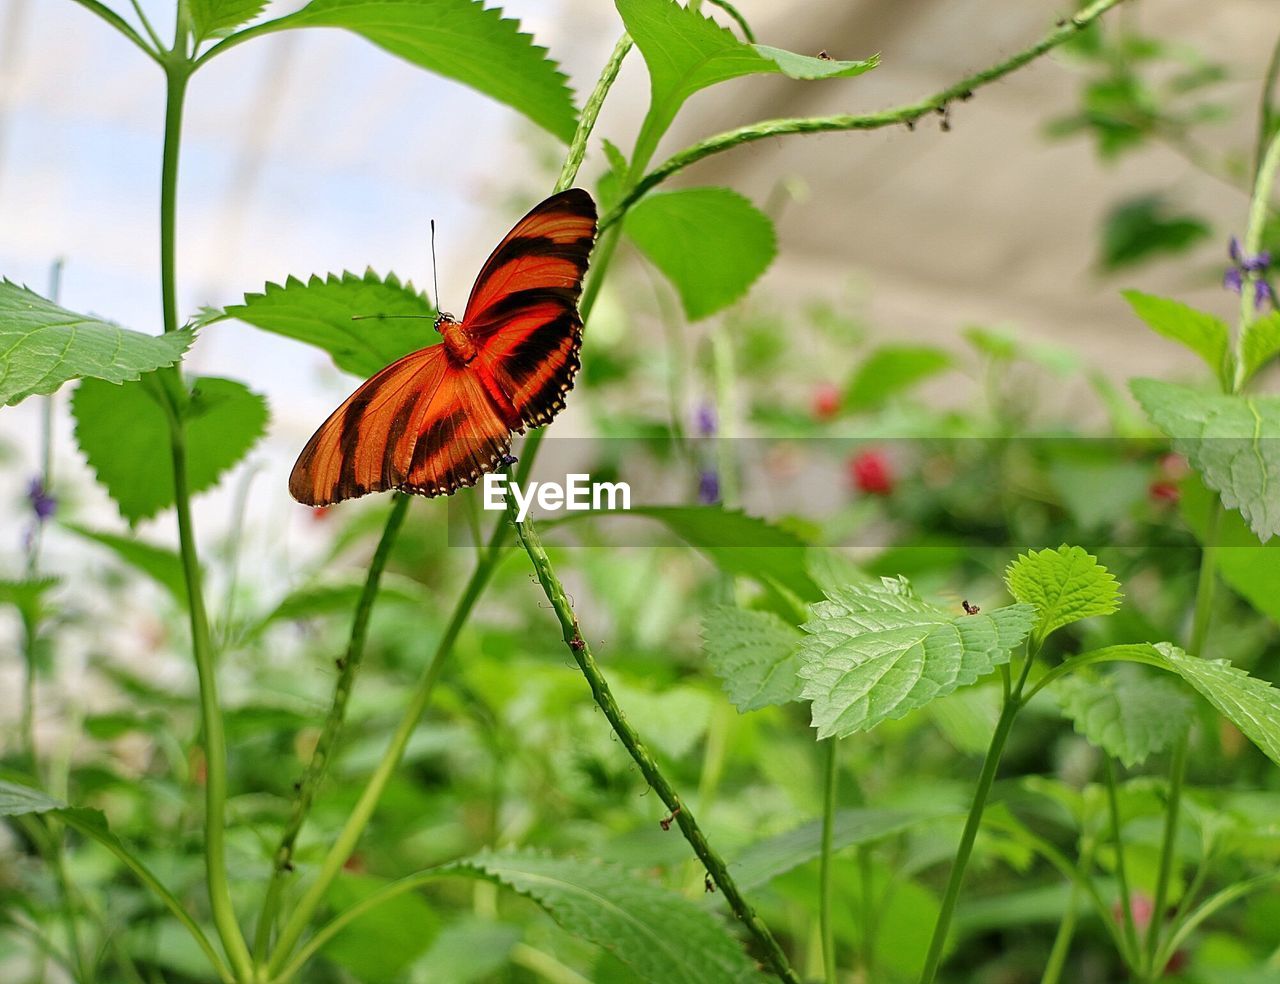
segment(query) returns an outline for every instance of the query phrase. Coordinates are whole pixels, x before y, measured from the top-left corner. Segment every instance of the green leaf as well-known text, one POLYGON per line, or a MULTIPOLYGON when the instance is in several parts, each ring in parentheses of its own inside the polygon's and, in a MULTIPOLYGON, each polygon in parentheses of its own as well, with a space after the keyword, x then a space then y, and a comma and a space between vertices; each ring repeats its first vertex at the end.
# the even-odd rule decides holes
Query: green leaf
POLYGON ((1234 369, 1229 351, 1230 331, 1227 325, 1219 319, 1171 299, 1129 290, 1121 292, 1137 315, 1158 334, 1183 345, 1198 354, 1226 389, 1231 387, 1234 369))
POLYGON ((188 5, 197 41, 203 40, 229 31, 257 17, 266 6, 267 0, 189 0, 188 5))
POLYGON ((633 687, 619 680, 612 685, 615 697, 637 729, 654 749, 666 756, 677 759, 687 755, 707 731, 715 703, 715 696, 703 689, 677 685, 658 692, 633 687))
POLYGON ((73 313, 6 279, 0 282, 0 405, 13 405, 31 395, 52 393, 68 380, 89 377, 116 382, 135 380, 143 373, 178 362, 195 336, 189 330, 156 336, 142 334, 101 319, 73 313))
POLYGON ((1271 313, 1250 323, 1242 338, 1242 358, 1245 382, 1259 370, 1280 354, 1280 311, 1273 311, 1271 313))
POLYGON ((432 325, 437 313, 425 295, 415 290, 411 283, 402 285, 393 273, 382 279, 370 270, 361 277, 345 271, 342 275, 312 276, 306 283, 290 276, 282 286, 269 282, 261 294, 247 294, 243 304, 227 306, 224 314, 259 328, 321 348, 329 354, 340 369, 366 379, 404 355, 440 341, 432 325))
POLYGON ((848 410, 863 411, 879 408, 891 397, 909 389, 925 379, 951 367, 952 359, 945 351, 929 346, 907 345, 887 345, 876 350, 864 361, 847 384, 843 404, 848 410))
POLYGON ((776 256, 776 239, 772 222, 743 196, 726 188, 696 188, 649 195, 632 207, 625 218, 624 229, 649 260, 675 285, 688 319, 697 320, 712 315, 740 299, 776 256))
POLYGON ((1193 718, 1193 703, 1182 688, 1166 678, 1155 679, 1132 676, 1082 674, 1062 679, 1054 689, 1065 715, 1072 721, 1076 731, 1128 767, 1140 764, 1150 755, 1162 751, 1189 729, 1193 718))
POLYGON ((1216 549, 1211 554, 1217 570, 1227 584, 1257 610, 1280 625, 1280 539, 1261 545, 1241 516, 1234 512, 1222 512, 1215 527, 1212 516, 1216 496, 1193 476, 1180 485, 1181 494, 1179 504, 1182 517, 1202 545, 1208 543, 1212 535, 1216 549))
POLYGON ((511 951, 521 938, 523 932, 519 926, 475 917, 465 917, 443 928, 426 954, 413 967, 412 980, 469 984, 473 981, 501 979, 496 976, 507 962, 511 951))
POLYGON ((1280 531, 1280 398, 1206 394, 1184 386, 1151 379, 1133 379, 1129 387, 1153 423, 1170 438, 1173 449, 1187 458, 1208 487, 1217 491, 1226 507, 1239 510, 1255 533, 1263 542, 1280 531))
POLYGON ((711 912, 683 897, 613 866, 522 852, 484 852, 451 867, 460 874, 472 873, 503 884, 541 905, 564 930, 609 950, 643 980, 668 984, 710 984, 759 980, 759 974, 739 943, 725 931, 711 912))
POLYGON ((1038 646, 1052 631, 1085 618, 1110 614, 1118 610, 1120 599, 1119 586, 1114 577, 1081 547, 1062 545, 1055 550, 1029 551, 1007 567, 1005 580, 1011 594, 1020 602, 1033 606, 1037 614, 1033 645, 1038 646))
POLYGON ((1010 651, 1029 634, 1035 619, 1035 608, 1025 603, 975 615, 951 615, 919 599, 905 580, 884 578, 880 584, 854 585, 828 593, 828 600, 811 606, 815 619, 802 626, 809 635, 800 645, 801 675, 806 681, 802 697, 812 700, 812 723, 821 739, 871 729, 885 720, 899 718, 934 699, 972 682, 1010 659, 1010 651))
POLYGON ((0 780, 0 816, 13 816, 47 812, 63 808, 65 804, 49 796, 36 788, 0 780))
POLYGON ((703 652, 712 669, 720 679, 730 699, 741 713, 800 699, 803 682, 798 675, 800 662, 796 647, 802 636, 798 630, 770 612, 746 610, 732 606, 720 606, 706 611, 702 621, 703 652))
MULTIPOLYGON (((321 951, 326 958, 343 966, 361 981, 390 981, 399 979, 407 967, 428 948, 436 934, 438 918, 420 895, 405 891, 377 905, 343 928, 321 951)), ((387 884, 388 880, 371 876, 345 873, 330 888, 329 899, 338 910, 346 910, 387 884)))
POLYGON ((635 507, 622 515, 647 517, 658 521, 705 555, 725 573, 750 578, 768 586, 781 588, 802 601, 813 601, 823 596, 821 591, 808 573, 806 559, 807 545, 792 533, 743 512, 726 510, 719 506, 695 507, 655 507, 635 507))
POLYGON ((1185 680, 1200 693, 1274 762, 1280 766, 1280 691, 1265 681, 1255 678, 1225 660, 1208 660, 1193 656, 1169 643, 1158 643, 1151 647, 1162 663, 1185 680))
POLYGON ((335 27, 348 29, 413 64, 467 85, 514 109, 567 143, 575 130, 577 114, 566 79, 544 49, 534 44, 530 36, 520 32, 519 21, 504 18, 500 9, 485 9, 482 0, 313 0, 297 12, 270 22, 271 30, 306 27, 335 27))
MULTIPOLYGON (((256 628, 260 629, 279 621, 299 620, 334 614, 349 618, 364 590, 366 580, 362 577, 343 583, 323 583, 303 585, 287 594, 275 608, 263 617, 256 628)), ((379 606, 395 601, 421 610, 429 603, 431 596, 420 583, 410 578, 384 572, 380 581, 378 595, 379 606)))
POLYGON ((64 527, 79 535, 108 548, 126 563, 150 577, 167 590, 181 607, 186 608, 188 600, 184 570, 180 556, 173 550, 147 543, 138 539, 90 529, 76 523, 66 523, 64 527))
MULTIPOLYGON (((170 452, 170 428, 166 413, 152 389, 153 380, 145 379, 116 386, 96 380, 86 380, 78 387, 72 401, 77 441, 89 464, 130 525, 155 515, 174 502, 173 467, 170 452)), ((266 401, 239 382, 217 377, 195 377, 186 414, 186 451, 189 491, 194 494, 216 485, 222 473, 239 462, 265 431, 268 415, 266 401)))
POLYGON ((753 74, 780 73, 794 79, 807 80, 856 76, 877 66, 878 56, 862 61, 844 61, 800 55, 738 40, 731 32, 700 13, 669 0, 616 0, 616 5, 628 31, 648 66, 651 86, 650 107, 638 136, 634 160, 646 164, 684 101, 699 90, 726 80, 753 74))
POLYGON ((14 604, 28 625, 34 624, 40 620, 45 593, 60 583, 60 579, 55 577, 44 577, 31 579, 10 581, 0 581, 0 603, 14 604))
POLYGON ((1196 216, 1170 214, 1166 202, 1158 196, 1144 196, 1124 202, 1113 208, 1106 217, 1103 233, 1102 265, 1107 272, 1130 267, 1165 254, 1175 254, 1184 252, 1210 235, 1210 227, 1196 216))
MULTIPOLYGON (((740 889, 747 891, 766 884, 775 878, 819 856, 821 849, 822 820, 814 820, 795 828, 751 844, 730 863, 730 872, 740 889)), ((935 810, 854 808, 838 810, 835 815, 832 833, 832 850, 838 851, 851 846, 873 843, 925 822, 949 815, 955 811, 943 808, 935 810)))

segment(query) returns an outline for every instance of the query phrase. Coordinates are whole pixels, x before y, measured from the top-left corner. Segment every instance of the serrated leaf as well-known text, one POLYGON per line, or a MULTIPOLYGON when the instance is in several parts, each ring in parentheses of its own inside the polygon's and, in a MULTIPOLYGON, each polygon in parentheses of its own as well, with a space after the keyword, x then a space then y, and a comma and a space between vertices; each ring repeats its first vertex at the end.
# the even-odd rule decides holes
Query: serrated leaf
POLYGON ((1128 767, 1140 764, 1150 755, 1162 751, 1189 729, 1193 718, 1193 704, 1183 689, 1167 679, 1111 675, 1070 676, 1057 684, 1054 691, 1066 716, 1072 721, 1076 731, 1128 767))
POLYGON ((36 788, 7 781, 0 779, 0 816, 14 816, 47 812, 63 808, 65 804, 36 788))
MULTIPOLYGON (((89 464, 130 524, 155 515, 174 502, 173 465, 170 453, 170 430, 166 414, 152 388, 152 380, 146 378, 118 386, 96 380, 83 380, 71 401, 77 441, 89 464)), ((237 381, 215 377, 195 377, 186 414, 186 453, 189 490, 193 494, 215 486, 223 472, 238 463, 265 431, 268 413, 265 400, 237 381)))
POLYGON ((0 602, 14 605, 28 624, 33 624, 39 621, 43 606, 44 594, 60 583, 60 579, 52 576, 22 580, 0 581, 0 602))
POLYGON ((366 379, 404 355, 440 341, 432 325, 437 312, 425 295, 415 290, 410 282, 402 285, 393 274, 382 279, 370 270, 361 277, 345 271, 342 275, 313 276, 306 282, 290 276, 283 286, 268 282, 262 293, 247 294, 243 304, 227 306, 223 314, 259 328, 321 348, 329 354, 340 369, 366 379))
POLYGON ((544 49, 534 44, 530 35, 521 33, 518 20, 504 18, 500 9, 486 9, 482 0, 314 0, 295 13, 270 22, 270 30, 306 27, 336 27, 351 30, 384 49, 416 65, 455 80, 489 96, 514 109, 565 142, 572 138, 578 116, 566 79, 544 49))
POLYGON ((1009 660, 1012 648, 1024 640, 1035 622, 1035 608, 1023 603, 973 615, 951 615, 921 600, 904 580, 885 578, 880 584, 855 585, 828 593, 828 600, 811 606, 815 618, 802 627, 810 635, 800 644, 801 675, 806 681, 802 696, 812 700, 812 723, 821 739, 871 729, 885 720, 898 718, 963 685, 969 684, 1009 660))
POLYGON ((78 524, 68 523, 64 527, 107 548, 116 554, 121 560, 150 577, 167 590, 178 604, 185 608, 188 602, 183 564, 179 555, 173 550, 144 542, 138 539, 90 529, 78 524))
MULTIPOLYGON (((775 878, 819 856, 821 851, 822 821, 816 820, 749 845, 730 864, 730 872, 740 889, 747 891, 766 884, 775 878)), ((835 852, 857 844, 869 844, 901 832, 919 824, 951 814, 952 810, 941 808, 937 810, 854 808, 838 810, 835 815, 832 833, 832 848, 835 852)))
POLYGON ((643 980, 664 984, 710 984, 760 980, 760 976, 739 943, 727 933, 711 912, 678 895, 614 866, 514 852, 485 852, 456 863, 450 870, 476 874, 504 884, 542 906, 564 930, 609 950, 643 980))
POLYGON ((203 40, 226 32, 257 17, 266 6, 267 0, 188 0, 188 8, 192 21, 197 41, 203 40))
POLYGON ((1280 691, 1267 682, 1256 678, 1225 660, 1208 660, 1190 655, 1170 643, 1158 643, 1151 647, 1163 663, 1189 683, 1256 745, 1276 764, 1280 766, 1280 691))
POLYGON ((1082 548, 1063 544, 1059 548, 1031 551, 1021 556, 1006 569, 1005 580, 1010 592, 1018 601, 1033 606, 1037 614, 1034 638, 1036 645, 1057 629, 1084 618, 1110 614, 1118 609, 1120 600, 1119 585, 1113 576, 1082 548))
POLYGON ((1121 292, 1137 315, 1154 331, 1164 337, 1179 343, 1198 354, 1226 389, 1231 387, 1234 369, 1229 352, 1230 330, 1224 321, 1171 299, 1147 294, 1134 290, 1121 292))
POLYGON ((1219 493, 1225 507, 1239 510, 1253 531, 1264 542, 1280 531, 1280 398, 1206 394, 1185 386, 1149 379, 1133 379, 1129 387, 1153 423, 1170 438, 1173 449, 1186 457, 1207 485, 1219 493))
POLYGON ((752 74, 777 73, 804 80, 856 76, 877 66, 878 55, 864 61, 845 61, 799 55, 766 46, 745 43, 707 16, 669 0, 616 0, 616 5, 628 31, 648 66, 651 85, 650 106, 638 137, 634 159, 642 166, 647 162, 684 101, 699 90, 724 81, 752 74))
POLYGON ((69 380, 87 377, 119 382, 138 379, 141 374, 178 362, 195 337, 188 330, 155 336, 142 334, 101 319, 71 312, 6 279, 0 282, 0 405, 13 405, 31 395, 50 394, 69 380))
POLYGON ((624 221, 625 232, 652 263, 673 283, 689 320, 699 320, 737 302, 765 270, 776 256, 776 239, 772 222, 742 195, 725 188, 696 188, 648 195, 630 209, 624 221))
POLYGON ((1280 311, 1274 311, 1250 323, 1242 337, 1242 360, 1245 382, 1268 363, 1280 355, 1280 311))
POLYGON ((930 346, 908 345, 886 345, 873 352, 856 371, 846 386, 843 403, 848 410, 863 411, 881 407, 887 399, 952 366, 952 359, 946 352, 930 346))
POLYGON ((702 619, 703 652, 712 669, 720 679, 730 699, 741 712, 799 700, 803 684, 798 674, 800 662, 796 648, 803 635, 798 630, 770 612, 746 610, 732 606, 722 606, 707 610, 702 619))

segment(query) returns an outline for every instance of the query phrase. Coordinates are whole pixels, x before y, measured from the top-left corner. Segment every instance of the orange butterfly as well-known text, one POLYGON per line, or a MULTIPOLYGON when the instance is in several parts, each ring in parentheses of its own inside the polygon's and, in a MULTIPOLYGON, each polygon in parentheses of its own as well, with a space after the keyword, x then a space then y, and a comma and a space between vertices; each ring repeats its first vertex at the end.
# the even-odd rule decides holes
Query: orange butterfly
POLYGON ((434 321, 443 341, 406 355, 368 379, 326 420, 303 449, 290 476, 289 491, 299 502, 316 507, 390 488, 428 496, 445 495, 474 484, 506 457, 513 433, 548 423, 562 407, 579 368, 582 323, 576 307, 597 230, 597 210, 589 194, 577 188, 548 197, 521 219, 496 248, 480 272, 460 322, 442 311, 434 321))

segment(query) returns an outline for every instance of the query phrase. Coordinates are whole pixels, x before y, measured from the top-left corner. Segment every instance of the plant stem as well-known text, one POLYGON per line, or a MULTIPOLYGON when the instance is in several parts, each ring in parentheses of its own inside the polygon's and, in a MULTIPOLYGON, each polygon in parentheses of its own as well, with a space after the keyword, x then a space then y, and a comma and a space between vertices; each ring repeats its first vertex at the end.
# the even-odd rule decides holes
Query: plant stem
POLYGON ((633 45, 632 39, 625 31, 617 41, 612 52, 582 110, 578 126, 574 134, 553 192, 561 192, 573 186, 587 150, 589 139, 605 99, 619 72, 623 61, 633 45))
POLYGON ((119 31, 138 47, 154 61, 161 62, 161 58, 157 49, 151 48, 138 32, 122 17, 117 13, 98 0, 73 0, 97 15, 119 31))
POLYGON ((824 967, 824 979, 827 984, 836 984, 837 974, 832 916, 832 902, 833 888, 831 868, 836 795, 838 776, 837 747, 838 739, 833 737, 825 740, 824 804, 820 856, 820 927, 824 967))
POLYGON ((765 924, 741 895, 723 860, 707 841, 689 806, 683 802, 662 773, 653 757, 618 705, 581 632, 568 597, 532 524, 515 520, 518 510, 513 496, 507 491, 507 514, 561 625, 563 639, 587 680, 597 704, 647 781, 671 813, 686 839, 728 901, 731 908, 763 950, 767 961, 779 978, 792 984, 798 984, 798 979, 781 949, 765 924))
POLYGON ((294 847, 315 795, 324 778, 343 724, 347 707, 364 654, 369 622, 386 564, 411 500, 409 495, 396 493, 382 536, 371 560, 363 589, 357 605, 345 654, 337 663, 339 671, 329 711, 299 786, 290 816, 275 854, 273 872, 266 892, 255 935, 254 952, 259 962, 265 958, 277 914, 286 873, 291 871, 294 847))
POLYGON ((1018 681, 1005 701, 986 755, 949 878, 920 979, 921 984, 932 984, 940 967, 950 925, 967 865, 981 822, 986 803, 993 785, 1001 756, 1013 723, 1022 705, 1022 692, 1035 655, 1028 650, 1018 681))
POLYGON ((1141 963, 1141 949, 1133 916, 1132 897, 1128 884, 1126 863, 1123 843, 1114 764, 1109 755, 1105 760, 1105 773, 1112 838, 1116 852, 1116 872, 1120 895, 1120 905, 1127 948, 1126 961, 1134 971, 1141 963))
POLYGON ((1034 45, 998 64, 975 74, 920 101, 869 115, 838 115, 826 117, 779 119, 755 123, 702 140, 679 152, 641 178, 601 221, 601 230, 611 227, 634 202, 649 190, 680 170, 707 157, 746 143, 782 135, 855 130, 869 130, 914 122, 945 107, 954 101, 965 99, 976 89, 1000 79, 1068 40, 1122 0, 1095 0, 1034 45))

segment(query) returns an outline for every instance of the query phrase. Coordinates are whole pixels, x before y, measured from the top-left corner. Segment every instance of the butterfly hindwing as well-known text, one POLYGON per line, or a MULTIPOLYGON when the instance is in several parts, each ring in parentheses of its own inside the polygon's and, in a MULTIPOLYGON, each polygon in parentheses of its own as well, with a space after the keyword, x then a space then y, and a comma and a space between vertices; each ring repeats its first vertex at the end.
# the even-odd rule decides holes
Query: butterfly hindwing
POLYGON ((476 372, 451 368, 433 399, 420 429, 406 477, 399 485, 402 490, 428 496, 451 494, 458 489, 475 484, 482 475, 494 470, 510 447, 511 429, 499 414, 476 372))

